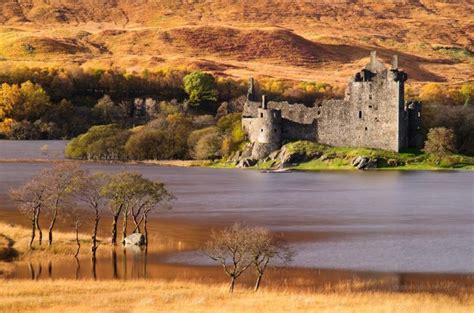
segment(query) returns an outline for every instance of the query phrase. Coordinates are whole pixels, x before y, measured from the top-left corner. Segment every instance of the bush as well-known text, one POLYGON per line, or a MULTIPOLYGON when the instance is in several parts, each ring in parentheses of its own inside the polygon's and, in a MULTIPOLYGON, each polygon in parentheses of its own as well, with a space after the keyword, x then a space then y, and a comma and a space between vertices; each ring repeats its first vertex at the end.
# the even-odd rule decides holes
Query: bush
POLYGON ((130 135, 129 131, 118 128, 115 124, 103 125, 91 127, 88 132, 77 137, 70 141, 65 150, 65 155, 67 158, 96 160, 118 160, 126 158, 125 149, 124 147, 130 135))
POLYGON ((148 128, 143 128, 143 129, 134 134, 131 135, 127 142, 125 146, 125 150, 129 158, 137 160, 142 160, 151 159, 155 160, 160 159, 165 159, 168 157, 167 150, 165 146, 166 138, 165 132, 161 130, 152 129, 148 128))
POLYGON ((456 152, 456 140, 455 135, 453 130, 442 127, 437 128, 431 128, 428 134, 427 141, 425 141, 425 147, 424 149, 426 153, 430 153, 439 156, 444 156, 448 154, 452 154, 456 152))
POLYGON ((199 160, 210 159, 215 159, 220 157, 220 150, 222 142, 221 136, 217 133, 209 133, 200 138, 195 147, 194 152, 195 158, 199 160))
POLYGON ((454 131, 456 139, 456 150, 463 154, 474 155, 474 107, 458 106, 437 106, 423 105, 423 122, 422 124, 426 134, 432 128, 443 127, 451 129, 454 131))
POLYGON ((209 127, 193 131, 189 136, 188 141, 189 153, 192 158, 197 159, 207 159, 210 155, 214 155, 219 150, 222 139, 218 128, 214 126, 209 127), (219 145, 216 151, 211 152, 213 145, 217 140, 219 145), (209 137, 206 139, 201 142, 204 137, 209 137))

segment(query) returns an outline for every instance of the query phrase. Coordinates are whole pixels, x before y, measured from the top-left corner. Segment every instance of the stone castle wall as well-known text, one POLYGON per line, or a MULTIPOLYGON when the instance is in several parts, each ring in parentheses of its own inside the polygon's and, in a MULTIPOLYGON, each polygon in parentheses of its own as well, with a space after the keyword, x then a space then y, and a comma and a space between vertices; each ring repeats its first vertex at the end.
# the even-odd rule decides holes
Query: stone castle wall
POLYGON ((405 105, 404 96, 404 82, 407 77, 405 73, 398 70, 398 59, 394 58, 391 70, 386 68, 372 53, 370 63, 349 82, 344 100, 327 100, 314 107, 308 107, 302 104, 290 104, 286 102, 257 102, 253 93, 244 106, 242 122, 251 142, 266 145, 268 149, 272 151, 278 149, 282 142, 298 140, 309 140, 335 146, 363 147, 397 151, 407 147, 421 147, 421 104, 405 105), (280 119, 269 119, 268 116, 280 116, 280 119))

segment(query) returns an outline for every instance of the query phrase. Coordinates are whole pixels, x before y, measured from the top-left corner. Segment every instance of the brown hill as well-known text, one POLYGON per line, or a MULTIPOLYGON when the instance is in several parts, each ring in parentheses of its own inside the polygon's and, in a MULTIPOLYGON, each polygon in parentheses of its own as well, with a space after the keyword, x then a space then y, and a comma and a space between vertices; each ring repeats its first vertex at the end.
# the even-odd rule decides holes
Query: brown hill
POLYGON ((456 83, 472 79, 474 27, 472 21, 474 6, 471 0, 404 0, 394 1, 357 0, 323 1, 265 0, 194 0, 172 1, 142 0, 32 0, 26 1, 0 0, 0 64, 21 64, 45 66, 76 63, 85 66, 103 67, 112 66, 135 70, 165 66, 188 65, 200 67, 220 74, 244 78, 259 75, 288 79, 325 81, 343 83, 350 74, 365 62, 369 50, 376 49, 381 57, 387 60, 393 52, 401 55, 401 63, 414 80, 456 83))

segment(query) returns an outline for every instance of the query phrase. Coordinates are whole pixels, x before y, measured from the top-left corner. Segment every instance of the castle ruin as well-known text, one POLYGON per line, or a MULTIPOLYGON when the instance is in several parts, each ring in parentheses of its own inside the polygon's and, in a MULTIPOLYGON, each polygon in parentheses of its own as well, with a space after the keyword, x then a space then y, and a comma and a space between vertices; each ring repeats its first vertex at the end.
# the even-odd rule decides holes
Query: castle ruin
POLYGON ((287 102, 280 102, 268 101, 262 95, 262 102, 257 100, 251 79, 242 117, 243 128, 253 146, 252 151, 252 157, 256 159, 262 158, 281 147, 282 143, 298 140, 308 140, 328 145, 337 146, 376 148, 386 150, 399 151, 406 148, 420 148, 422 144, 421 123, 421 104, 417 102, 405 103, 404 94, 407 74, 398 68, 398 56, 393 56, 391 68, 387 69, 383 63, 377 59, 375 50, 370 56, 370 61, 362 71, 356 73, 347 86, 343 100, 324 100, 322 103, 309 108, 303 104, 291 104, 287 102))

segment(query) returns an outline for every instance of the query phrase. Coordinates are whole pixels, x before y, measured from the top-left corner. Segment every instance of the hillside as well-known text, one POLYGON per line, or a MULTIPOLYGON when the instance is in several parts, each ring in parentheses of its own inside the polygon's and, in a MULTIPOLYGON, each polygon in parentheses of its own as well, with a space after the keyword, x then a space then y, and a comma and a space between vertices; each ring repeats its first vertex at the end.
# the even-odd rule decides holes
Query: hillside
POLYGON ((362 0, 323 1, 259 0, 203 0, 169 1, 145 0, 138 1, 122 0, 32 0, 26 1, 0 0, 0 65, 20 64, 38 66, 79 64, 85 67, 115 67, 138 71, 169 66, 188 66, 201 68, 225 76, 240 78, 266 76, 285 79, 323 81, 341 84, 367 60, 369 50, 376 49, 384 60, 388 61, 391 54, 398 53, 403 67, 415 82, 435 82, 458 83, 472 79, 474 41, 472 21, 474 6, 470 0, 410 0, 388 1, 362 0))

